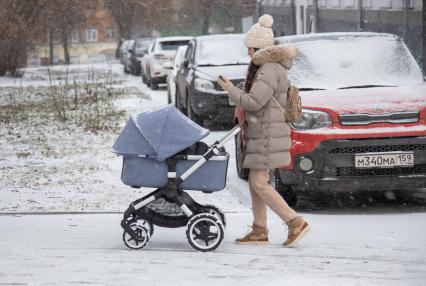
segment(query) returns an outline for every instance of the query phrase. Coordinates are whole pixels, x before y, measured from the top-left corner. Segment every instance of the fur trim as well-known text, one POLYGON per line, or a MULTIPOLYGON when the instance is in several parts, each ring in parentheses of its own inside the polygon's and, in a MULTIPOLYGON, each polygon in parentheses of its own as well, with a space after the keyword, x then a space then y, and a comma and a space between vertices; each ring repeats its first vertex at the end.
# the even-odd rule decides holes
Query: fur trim
POLYGON ((296 46, 288 44, 283 44, 281 45, 276 45, 265 48, 258 51, 253 55, 253 63, 257 65, 262 65, 269 62, 280 62, 286 60, 292 59, 296 57, 298 53, 298 50, 296 46))

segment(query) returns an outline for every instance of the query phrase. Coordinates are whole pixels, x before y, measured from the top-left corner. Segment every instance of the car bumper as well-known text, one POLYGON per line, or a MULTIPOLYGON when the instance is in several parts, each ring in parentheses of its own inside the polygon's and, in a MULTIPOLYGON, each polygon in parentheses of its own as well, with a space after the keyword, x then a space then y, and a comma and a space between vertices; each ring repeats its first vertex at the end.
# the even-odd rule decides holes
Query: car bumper
POLYGON ((219 121, 229 122, 233 122, 235 106, 230 105, 229 100, 228 93, 221 91, 216 91, 211 93, 207 92, 200 92, 194 88, 190 94, 190 97, 194 111, 200 116, 206 118, 211 118, 222 119, 219 121))
POLYGON ((297 189, 301 191, 361 191, 375 190, 379 191, 386 190, 406 190, 426 187, 426 137, 414 137, 408 138, 365 139, 341 140, 333 140, 325 141, 319 144, 314 151, 304 154, 296 154, 294 157, 294 170, 279 169, 282 181, 286 184, 292 184, 297 189), (412 151, 414 154, 414 166, 410 167, 375 168, 355 168, 354 158, 356 154, 376 152, 392 152, 395 151, 412 151), (300 162, 303 157, 310 158, 313 162, 313 169, 307 172, 302 170, 300 166, 300 162))

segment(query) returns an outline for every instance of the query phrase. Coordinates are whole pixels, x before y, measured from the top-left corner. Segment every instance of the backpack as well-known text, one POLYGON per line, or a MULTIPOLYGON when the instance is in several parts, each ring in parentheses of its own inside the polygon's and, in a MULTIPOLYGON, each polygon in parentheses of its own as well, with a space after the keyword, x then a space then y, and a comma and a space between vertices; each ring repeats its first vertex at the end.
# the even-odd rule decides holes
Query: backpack
MULTIPOLYGON (((288 80, 287 100, 284 110, 282 107, 279 103, 277 99, 273 96, 272 97, 273 100, 283 113, 286 122, 291 123, 295 122, 296 121, 301 117, 302 111, 302 107, 301 98, 299 94, 299 90, 296 86, 292 85, 290 81, 288 80)), ((285 75, 286 77, 286 71, 284 71, 285 75)), ((282 71, 282 68, 278 68, 281 69, 282 71)))

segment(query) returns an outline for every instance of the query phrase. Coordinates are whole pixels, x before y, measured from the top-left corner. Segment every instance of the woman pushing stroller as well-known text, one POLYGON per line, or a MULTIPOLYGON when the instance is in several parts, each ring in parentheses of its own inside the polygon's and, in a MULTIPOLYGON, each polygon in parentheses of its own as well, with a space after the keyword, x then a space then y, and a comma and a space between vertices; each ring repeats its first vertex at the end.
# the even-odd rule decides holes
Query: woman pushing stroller
POLYGON ((297 55, 297 48, 289 45, 274 45, 274 37, 272 29, 273 19, 270 15, 264 14, 256 24, 252 26, 245 36, 244 43, 252 60, 248 69, 244 91, 235 86, 227 78, 219 77, 218 82, 222 88, 228 92, 231 101, 244 109, 246 114, 247 128, 245 133, 246 145, 246 154, 243 165, 244 168, 249 168, 249 185, 252 202, 253 221, 252 230, 243 237, 235 240, 236 244, 260 244, 268 242, 267 212, 267 206, 271 208, 283 221, 288 227, 288 236, 283 245, 287 247, 293 247, 310 229, 309 224, 290 207, 269 182, 269 171, 289 164, 291 160, 289 151, 291 146, 290 131, 290 126, 285 120, 282 110, 286 104, 289 85, 287 78, 287 71, 292 67, 292 61, 297 55))

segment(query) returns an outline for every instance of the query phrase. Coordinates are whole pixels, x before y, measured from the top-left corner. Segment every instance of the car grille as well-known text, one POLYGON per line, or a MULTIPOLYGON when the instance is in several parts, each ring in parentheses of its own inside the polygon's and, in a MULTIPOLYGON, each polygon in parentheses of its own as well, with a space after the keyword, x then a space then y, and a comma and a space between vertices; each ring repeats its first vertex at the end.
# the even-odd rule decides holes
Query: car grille
POLYGON ((419 112, 397 112, 399 113, 375 114, 347 114, 338 116, 342 125, 366 125, 374 123, 416 123, 419 119, 419 112))
POLYGON ((360 176, 388 176, 407 175, 426 174, 426 164, 419 164, 412 167, 381 168, 379 169, 375 168, 363 169, 357 169, 353 167, 336 167, 336 177, 360 176))
POLYGON ((426 144, 409 144, 405 145, 393 145, 371 146, 356 146, 340 147, 332 149, 328 152, 331 154, 336 154, 359 153, 363 153, 380 152, 403 151, 405 151, 426 150, 426 144))

